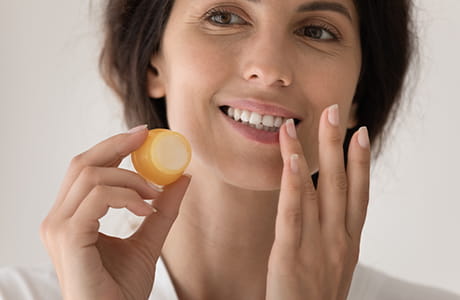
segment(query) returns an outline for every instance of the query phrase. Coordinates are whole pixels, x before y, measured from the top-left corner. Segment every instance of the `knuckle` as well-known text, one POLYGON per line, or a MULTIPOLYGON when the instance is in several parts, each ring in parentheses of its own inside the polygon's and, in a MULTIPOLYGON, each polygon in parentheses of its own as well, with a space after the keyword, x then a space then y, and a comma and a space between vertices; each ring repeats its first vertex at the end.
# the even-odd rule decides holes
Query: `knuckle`
POLYGON ((40 237, 44 245, 49 249, 53 248, 53 245, 56 245, 56 241, 61 241, 63 236, 64 238, 66 235, 64 228, 60 222, 58 222, 48 215, 40 224, 40 237))
POLYGON ((90 194, 95 197, 98 198, 105 194, 109 191, 110 188, 107 186, 101 185, 97 185, 91 190, 90 194))
POLYGON ((47 243, 49 239, 49 235, 51 234, 53 226, 52 228, 52 226, 49 217, 47 217, 41 222, 40 227, 40 235, 41 239, 45 244, 47 243))
POLYGON ((284 210, 281 215, 282 218, 284 223, 291 227, 298 227, 302 225, 302 220, 303 216, 301 211, 299 210, 301 209, 286 209, 288 210, 284 210))
POLYGON ((312 183, 311 182, 304 184, 304 188, 303 193, 305 198, 311 200, 316 200, 317 196, 317 193, 312 183))
POLYGON ((81 168, 87 165, 85 152, 81 153, 72 158, 70 165, 74 167, 81 168))
POLYGON ((101 175, 99 171, 99 168, 91 166, 85 166, 82 170, 80 174, 80 175, 83 179, 91 182, 95 184, 96 184, 100 183, 102 179, 101 175))
POLYGON ((334 145, 338 145, 342 146, 343 142, 343 138, 341 134, 338 130, 334 130, 334 131, 330 133, 329 138, 330 143, 332 143, 334 145))
POLYGON ((333 186, 338 189, 338 190, 343 192, 347 191, 348 187, 348 180, 345 171, 340 171, 330 175, 330 180, 333 186))

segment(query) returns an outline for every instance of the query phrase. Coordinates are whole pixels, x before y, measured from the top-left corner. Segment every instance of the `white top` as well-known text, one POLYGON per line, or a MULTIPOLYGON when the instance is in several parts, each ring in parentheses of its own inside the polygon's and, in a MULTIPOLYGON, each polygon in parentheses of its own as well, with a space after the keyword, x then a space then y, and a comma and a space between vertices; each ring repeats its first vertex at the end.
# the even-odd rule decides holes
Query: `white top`
MULTIPOLYGON (((355 271, 352 284, 349 295, 348 300, 450 300, 460 300, 460 296, 434 288, 415 284, 399 280, 377 271, 371 268, 358 264, 355 271)), ((0 300, 56 300, 61 299, 58 281, 52 265, 48 264, 30 268, 4 268, 0 269, 0 300)), ((176 293, 168 272, 162 260, 158 259, 155 280, 152 293, 148 300, 178 300, 176 293)))

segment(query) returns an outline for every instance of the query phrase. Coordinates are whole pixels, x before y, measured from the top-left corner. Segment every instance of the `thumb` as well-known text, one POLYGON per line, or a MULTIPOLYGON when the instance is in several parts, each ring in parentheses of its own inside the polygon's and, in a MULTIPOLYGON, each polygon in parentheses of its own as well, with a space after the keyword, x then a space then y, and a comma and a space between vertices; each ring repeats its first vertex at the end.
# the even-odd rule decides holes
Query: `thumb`
POLYGON ((191 175, 182 175, 177 181, 165 187, 164 191, 159 198, 154 201, 154 205, 157 210, 158 211, 145 218, 145 219, 140 227, 132 237, 132 239, 137 240, 148 246, 149 252, 153 254, 155 260, 160 256, 162 247, 174 221, 176 220, 182 200, 191 180, 191 175))

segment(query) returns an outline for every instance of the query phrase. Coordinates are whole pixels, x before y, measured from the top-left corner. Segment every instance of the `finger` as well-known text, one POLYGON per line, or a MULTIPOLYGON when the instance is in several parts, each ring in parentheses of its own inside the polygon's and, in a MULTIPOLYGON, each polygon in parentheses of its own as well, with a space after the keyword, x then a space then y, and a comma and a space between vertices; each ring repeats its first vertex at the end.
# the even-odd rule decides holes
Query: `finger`
POLYGON ((152 259, 157 259, 161 252, 163 245, 172 225, 176 219, 179 212, 180 205, 190 182, 191 178, 189 175, 183 175, 175 182, 165 187, 164 191, 159 198, 154 201, 153 206, 156 208, 157 212, 146 218, 132 238, 146 244, 152 255, 152 259))
POLYGON ((99 226, 98 220, 104 216, 105 216, 109 208, 125 208, 139 216, 146 216, 150 214, 155 210, 147 203, 134 191, 128 188, 108 186, 100 185, 96 185, 82 202, 70 220, 76 224, 79 231, 87 233, 94 233, 98 232, 99 226))
POLYGON ((304 240, 314 236, 314 232, 319 230, 318 213, 316 192, 310 177, 310 172, 306 161, 304 157, 302 148, 298 140, 293 120, 289 120, 280 128, 280 147, 284 165, 282 175, 277 217, 276 222, 275 245, 292 249, 299 248, 304 240))
POLYGON ((115 135, 99 143, 88 150, 80 154, 73 158, 70 164, 61 186, 57 199, 53 208, 54 209, 60 205, 68 192, 73 183, 83 169, 88 166, 114 167, 118 166, 122 159, 142 145, 147 136, 148 131, 146 126, 142 125, 134 128, 126 133, 115 135))
POLYGON ((343 135, 339 123, 339 109, 338 105, 332 105, 323 111, 320 121, 319 132, 319 166, 320 174, 318 184, 318 190, 320 201, 320 218, 322 227, 327 231, 334 230, 337 228, 345 228, 345 222, 347 194, 347 178, 344 164, 343 153, 343 135))
POLYGON ((116 168, 96 167, 85 167, 74 182, 69 191, 65 200, 59 208, 61 217, 71 217, 85 197, 98 185, 107 186, 116 186, 131 189, 137 192, 142 199, 157 199, 161 193, 158 191, 143 178, 134 172, 128 170, 116 168))
POLYGON ((369 199, 370 175, 370 146, 367 128, 362 126, 353 136, 350 143, 348 154, 348 164, 347 168, 348 178, 348 197, 347 220, 347 227, 349 235, 351 236, 353 240, 359 241, 366 217, 369 199))

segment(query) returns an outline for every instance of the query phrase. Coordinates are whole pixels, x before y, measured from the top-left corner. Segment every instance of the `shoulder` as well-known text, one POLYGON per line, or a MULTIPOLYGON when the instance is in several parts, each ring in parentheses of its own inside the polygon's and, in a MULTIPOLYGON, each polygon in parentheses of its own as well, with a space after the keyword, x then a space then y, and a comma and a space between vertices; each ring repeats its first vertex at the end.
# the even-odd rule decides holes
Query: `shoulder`
POLYGON ((61 295, 58 281, 53 268, 51 264, 43 264, 32 267, 0 267, 0 300, 7 300, 11 299, 20 300, 37 300, 44 299, 48 300, 61 299, 61 295))
POLYGON ((460 300, 460 296, 450 292, 437 288, 414 283, 396 278, 372 268, 364 265, 358 264, 355 271, 351 288, 348 299, 351 300, 371 299, 380 300, 430 300, 434 299, 439 300, 460 300))

